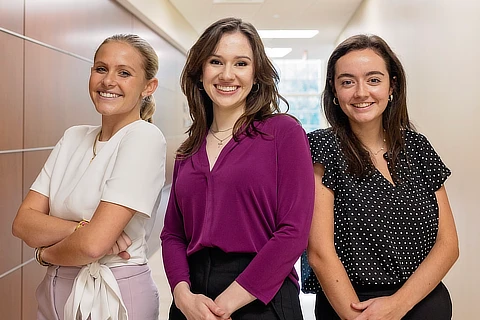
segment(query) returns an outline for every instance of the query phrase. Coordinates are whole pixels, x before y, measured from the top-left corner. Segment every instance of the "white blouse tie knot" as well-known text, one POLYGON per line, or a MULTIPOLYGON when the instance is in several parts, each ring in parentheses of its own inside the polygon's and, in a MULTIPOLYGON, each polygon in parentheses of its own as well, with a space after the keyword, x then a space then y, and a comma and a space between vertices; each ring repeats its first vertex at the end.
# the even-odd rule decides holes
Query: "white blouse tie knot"
POLYGON ((110 269, 106 266, 97 262, 93 262, 83 267, 78 274, 73 285, 72 291, 65 305, 64 314, 65 319, 85 320, 90 316, 90 320, 128 320, 127 310, 123 302, 117 281, 110 269))

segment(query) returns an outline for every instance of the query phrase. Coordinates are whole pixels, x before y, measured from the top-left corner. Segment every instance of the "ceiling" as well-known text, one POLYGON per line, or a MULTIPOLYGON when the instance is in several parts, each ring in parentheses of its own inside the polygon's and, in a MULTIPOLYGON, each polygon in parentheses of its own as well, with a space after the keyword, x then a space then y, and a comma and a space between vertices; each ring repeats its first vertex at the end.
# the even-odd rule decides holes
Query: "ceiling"
POLYGON ((269 29, 316 29, 320 32, 312 39, 263 39, 264 45, 270 47, 292 48, 292 51, 283 59, 327 59, 333 48, 338 37, 363 0, 226 0, 222 0, 227 3, 214 3, 214 0, 168 0, 200 35, 210 24, 219 19, 230 16, 241 18, 245 21, 252 23, 258 30, 269 29))

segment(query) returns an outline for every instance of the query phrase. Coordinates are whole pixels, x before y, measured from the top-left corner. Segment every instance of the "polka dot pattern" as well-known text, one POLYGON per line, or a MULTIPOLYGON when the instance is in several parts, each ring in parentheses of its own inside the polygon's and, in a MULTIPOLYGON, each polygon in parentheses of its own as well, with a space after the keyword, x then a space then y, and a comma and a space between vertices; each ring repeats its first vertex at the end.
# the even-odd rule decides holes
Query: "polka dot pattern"
MULTIPOLYGON (((308 134, 313 162, 323 164, 325 168, 323 184, 334 191, 334 239, 337 253, 355 287, 383 285, 396 285, 407 280, 429 253, 435 242, 438 229, 438 206, 435 194, 450 174, 450 171, 444 164, 427 139, 421 134, 407 130, 405 132, 406 151, 400 154, 400 161, 394 166, 398 176, 393 185, 376 169, 367 177, 358 178, 346 173, 346 163, 342 156, 337 138, 330 129, 320 129, 308 134)), ((315 288, 302 288, 310 292, 315 288)), ((388 163, 388 155, 383 155, 388 163)))

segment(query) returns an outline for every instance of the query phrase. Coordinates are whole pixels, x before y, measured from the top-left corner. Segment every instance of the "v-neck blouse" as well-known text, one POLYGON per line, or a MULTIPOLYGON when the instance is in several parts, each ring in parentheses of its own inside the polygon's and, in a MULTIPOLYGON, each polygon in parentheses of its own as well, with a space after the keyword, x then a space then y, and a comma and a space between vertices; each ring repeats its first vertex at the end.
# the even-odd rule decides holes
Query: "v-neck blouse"
POLYGON ((263 134, 255 134, 251 137, 242 134, 236 142, 233 138, 224 146, 214 166, 210 171, 205 140, 197 152, 186 159, 176 160, 174 168, 172 187, 161 236, 164 266, 172 291, 181 280, 190 283, 187 256, 207 247, 216 247, 228 253, 252 253, 257 255, 236 280, 244 288, 260 300, 266 303, 271 300, 287 277, 298 285, 298 277, 293 266, 306 247, 313 210, 314 194, 313 170, 308 142, 304 130, 293 118, 283 115, 277 115, 264 121, 254 123, 263 134))
MULTIPOLYGON (((346 162, 339 147, 339 141, 331 129, 320 129, 308 134, 313 162, 323 164, 326 169, 322 183, 334 192, 334 240, 337 254, 342 262, 351 281, 355 288, 370 287, 380 285, 397 285, 406 281, 430 252, 436 240, 438 228, 438 205, 435 194, 450 174, 450 170, 446 167, 424 135, 408 130, 404 130, 405 138, 406 152, 401 152, 399 161, 394 168, 398 176, 393 185, 376 169, 369 176, 358 178, 346 172, 346 162)), ((388 160, 386 152, 384 156, 388 160)))

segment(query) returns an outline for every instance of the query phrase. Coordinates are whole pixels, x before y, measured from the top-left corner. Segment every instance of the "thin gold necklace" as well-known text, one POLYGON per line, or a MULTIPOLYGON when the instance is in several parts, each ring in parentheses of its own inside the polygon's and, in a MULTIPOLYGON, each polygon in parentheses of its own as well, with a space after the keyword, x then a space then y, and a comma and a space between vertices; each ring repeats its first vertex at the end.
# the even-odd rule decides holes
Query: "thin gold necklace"
POLYGON ((234 127, 229 127, 231 128, 228 128, 224 130, 216 130, 216 131, 211 128, 210 129, 212 132, 213 133, 226 132, 232 129, 234 127))
POLYGON ((95 158, 97 154, 96 150, 97 142, 99 139, 102 132, 102 130, 100 130, 98 134, 97 134, 93 144, 92 151, 93 151, 93 155, 90 161, 91 162, 92 162, 94 158, 95 158))
POLYGON ((220 148, 223 144, 223 142, 232 136, 232 133, 231 133, 226 137, 222 139, 221 139, 215 135, 215 134, 210 128, 210 132, 211 132, 213 137, 217 140, 218 140, 218 147, 220 148))

